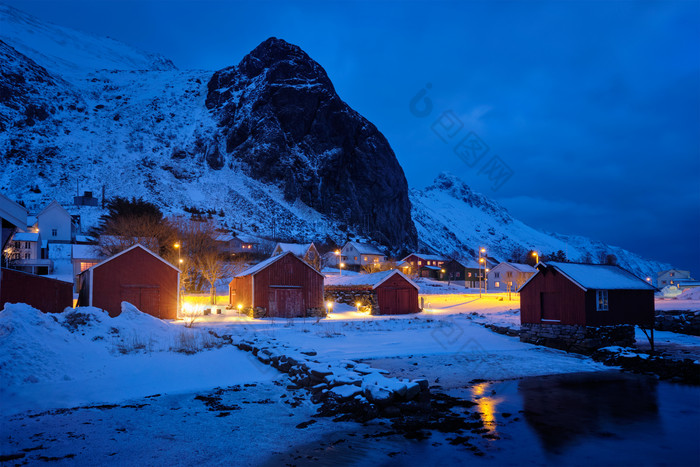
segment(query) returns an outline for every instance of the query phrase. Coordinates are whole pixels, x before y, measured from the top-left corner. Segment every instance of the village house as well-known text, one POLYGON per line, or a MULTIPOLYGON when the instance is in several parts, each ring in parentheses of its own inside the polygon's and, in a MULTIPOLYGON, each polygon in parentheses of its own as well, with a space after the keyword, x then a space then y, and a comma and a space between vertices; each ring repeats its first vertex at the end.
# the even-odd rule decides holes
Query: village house
POLYGON ((277 243, 274 248, 271 256, 276 256, 288 252, 290 252, 299 258, 303 260, 319 271, 321 267, 321 257, 313 242, 306 244, 284 243, 277 243))
POLYGON ((105 259, 96 245, 82 244, 71 244, 71 259, 75 292, 78 293, 78 276, 86 270, 100 263, 105 259))
MULTIPOLYGON (((70 243, 74 240, 73 217, 58 202, 54 200, 36 215, 36 223, 34 226, 41 233, 42 237, 46 242, 61 243, 70 243)), ((42 247, 47 248, 43 244, 42 247)))
POLYGON ((442 264, 442 269, 445 271, 440 279, 455 282, 464 282, 465 287, 474 288, 479 288, 479 278, 485 273, 478 265, 477 261, 472 260, 462 261, 455 259, 451 259, 442 264))
POLYGON ((678 287, 681 282, 693 282, 694 280, 691 276, 689 271, 680 270, 676 269, 669 269, 671 270, 662 271, 657 274, 657 288, 663 288, 667 286, 676 286, 678 287))
POLYGON ((367 311, 373 315, 390 315, 416 313, 420 311, 418 297, 419 287, 404 274, 397 270, 388 270, 369 274, 360 274, 349 276, 331 276, 326 279, 325 298, 329 300, 352 305, 357 307, 362 311, 367 311))
POLYGON ((489 270, 486 276, 488 281, 487 286, 487 291, 493 291, 514 292, 536 273, 536 269, 530 265, 518 263, 503 262, 489 270))
POLYGON ((230 304, 236 309, 240 309, 253 318, 272 317, 286 317, 325 316, 323 297, 324 276, 313 267, 290 251, 286 251, 253 266, 237 274, 229 284, 229 292, 230 304))
POLYGON ((260 253, 260 242, 254 237, 243 235, 235 235, 223 233, 216 237, 217 246, 222 254, 229 255, 252 253, 260 253))
POLYGON ((128 302, 143 312, 162 319, 177 319, 179 304, 179 285, 180 273, 179 269, 139 243, 81 272, 78 277, 79 283, 79 291, 78 306, 92 306, 104 309, 113 317, 121 314, 121 302, 128 302))
POLYGON ((379 266, 387 260, 386 255, 376 247, 369 244, 357 242, 348 242, 341 248, 341 262, 358 269, 363 266, 370 265, 374 265, 379 266))
POLYGON ((448 260, 441 256, 437 255, 417 253, 412 253, 401 260, 401 262, 409 264, 408 273, 411 274, 417 274, 423 277, 438 278, 442 277, 443 273, 442 265, 448 260))
POLYGON ((538 264, 538 272, 519 288, 521 305, 521 340, 533 343, 582 352, 609 345, 632 346, 635 342, 634 325, 650 328, 654 321, 654 293, 656 289, 646 281, 617 266, 570 263, 547 262, 538 264))

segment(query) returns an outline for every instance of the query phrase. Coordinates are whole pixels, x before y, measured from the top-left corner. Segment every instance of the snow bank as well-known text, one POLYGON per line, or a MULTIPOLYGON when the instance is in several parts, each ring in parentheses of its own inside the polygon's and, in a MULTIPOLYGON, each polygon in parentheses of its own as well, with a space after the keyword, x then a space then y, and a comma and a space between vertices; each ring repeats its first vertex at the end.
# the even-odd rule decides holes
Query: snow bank
POLYGON ((677 296, 677 299, 682 300, 700 300, 700 287, 696 288, 690 288, 686 289, 680 293, 681 294, 677 296))
POLYGON ((103 310, 92 307, 82 307, 68 310, 59 314, 46 314, 26 304, 7 304, 0 314, 0 379, 3 387, 29 383, 73 380, 111 357, 131 353, 177 350, 191 351, 198 348, 196 339, 209 338, 208 334, 195 329, 184 329, 180 326, 172 325, 142 312, 125 301, 122 305, 122 313, 113 319, 103 310))

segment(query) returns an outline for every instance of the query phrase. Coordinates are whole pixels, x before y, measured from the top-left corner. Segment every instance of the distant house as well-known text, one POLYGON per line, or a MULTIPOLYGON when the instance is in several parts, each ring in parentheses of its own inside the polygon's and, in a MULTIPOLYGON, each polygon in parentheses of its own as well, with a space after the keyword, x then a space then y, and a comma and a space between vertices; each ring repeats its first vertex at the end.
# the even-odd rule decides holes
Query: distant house
POLYGON ((265 317, 303 317, 309 315, 316 315, 323 310, 323 296, 324 276, 306 262, 299 258, 291 251, 280 253, 237 274, 229 284, 229 295, 231 304, 235 309, 240 305, 248 314, 256 318, 265 317))
POLYGON ((357 242, 348 242, 341 248, 341 261, 347 265, 360 267, 367 265, 379 265, 385 262, 386 258, 385 254, 376 247, 369 244, 357 242))
POLYGON ((321 261, 321 257, 313 242, 306 244, 284 243, 277 243, 274 248, 271 256, 276 256, 288 252, 290 252, 299 258, 304 260, 310 265, 320 271, 321 261))
POLYGON ((487 290, 492 291, 514 292, 536 273, 536 269, 530 265, 517 263, 502 262, 489 271, 487 274, 488 283, 487 290))
POLYGON ((73 218, 58 202, 54 200, 39 213, 36 217, 37 222, 36 225, 44 240, 48 242, 61 243, 69 243, 74 239, 73 224, 73 218))
POLYGON ((331 276, 326 279, 325 295, 327 299, 356 306, 358 302, 363 309, 369 309, 370 314, 390 315, 416 313, 420 311, 418 299, 419 287, 404 274, 397 270, 388 270, 369 274, 361 274, 350 276, 331 276))
POLYGON ((413 253, 400 260, 404 263, 408 263, 410 265, 409 274, 419 274, 423 277, 439 278, 443 276, 442 269, 442 265, 448 260, 441 256, 437 255, 417 253, 413 253))
POLYGON ((179 269, 140 244, 135 244, 129 248, 79 273, 79 306, 93 306, 104 309, 113 317, 121 314, 121 301, 129 302, 141 311, 162 319, 176 319, 179 306, 179 269))
POLYGON ((98 199, 93 196, 93 191, 84 191, 84 194, 81 196, 74 196, 74 206, 98 206, 98 199))
POLYGON ((40 232, 16 232, 13 236, 5 253, 8 258, 11 268, 33 274, 42 275, 46 275, 52 272, 52 260, 43 258, 41 244, 42 242, 40 232))
POLYGON ((472 260, 468 261, 460 261, 455 259, 451 259, 442 264, 442 269, 446 272, 442 275, 442 279, 451 281, 464 282, 466 287, 475 288, 479 287, 479 280, 481 276, 485 274, 483 269, 479 267, 477 261, 472 260))
POLYGON ((260 253, 260 243, 256 238, 245 235, 235 235, 223 233, 216 238, 219 250, 222 254, 229 254, 260 253))
POLYGON ((79 283, 78 278, 79 274, 98 264, 104 260, 104 256, 101 254, 96 245, 74 244, 69 246, 71 247, 71 258, 75 288, 75 291, 78 292, 78 287, 79 283))
POLYGON ((634 326, 619 328, 620 325, 638 325, 648 328, 654 323, 654 286, 618 266, 548 262, 537 265, 538 272, 519 288, 521 305, 521 340, 579 351, 585 351, 608 345, 634 345, 634 326))
POLYGON ((3 271, 2 266, 6 264, 5 250, 11 238, 18 229, 24 229, 27 225, 27 212, 25 208, 7 197, 0 193, 0 298, 2 294, 3 271))
POLYGON ((680 282, 691 282, 695 280, 690 276, 690 271, 687 271, 675 269, 669 269, 671 270, 662 271, 657 274, 657 287, 662 288, 666 286, 678 286, 680 282))

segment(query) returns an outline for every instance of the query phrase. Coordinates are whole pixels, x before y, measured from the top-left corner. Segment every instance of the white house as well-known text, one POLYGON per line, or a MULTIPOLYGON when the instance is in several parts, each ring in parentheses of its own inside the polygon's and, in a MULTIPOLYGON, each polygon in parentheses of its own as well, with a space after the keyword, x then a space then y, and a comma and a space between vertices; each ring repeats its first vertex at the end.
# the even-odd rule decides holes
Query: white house
POLYGON ((36 226, 41 234, 43 240, 47 242, 60 243, 69 243, 73 240, 72 224, 72 220, 71 216, 55 199, 36 216, 37 221, 36 226))
POLYGON ((12 237, 5 250, 4 253, 12 268, 29 273, 41 275, 46 275, 52 272, 53 267, 51 259, 42 258, 41 237, 39 232, 16 232, 12 237))
POLYGON ((674 286, 678 286, 680 282, 687 282, 695 280, 691 276, 689 271, 680 270, 674 269, 669 269, 671 270, 662 271, 657 274, 657 287, 661 289, 669 285, 674 286))
POLYGON ((347 242, 341 250, 341 261, 347 265, 362 266, 370 264, 378 265, 386 261, 386 255, 376 247, 370 244, 355 242, 347 242))
POLYGON ((515 292, 532 276, 538 271, 535 268, 526 264, 502 262, 489 271, 487 275, 487 290, 494 291, 515 292))
POLYGON ((277 243, 273 250, 271 257, 277 256, 286 252, 290 252, 318 270, 320 270, 321 262, 321 257, 313 242, 306 244, 284 243, 277 243))

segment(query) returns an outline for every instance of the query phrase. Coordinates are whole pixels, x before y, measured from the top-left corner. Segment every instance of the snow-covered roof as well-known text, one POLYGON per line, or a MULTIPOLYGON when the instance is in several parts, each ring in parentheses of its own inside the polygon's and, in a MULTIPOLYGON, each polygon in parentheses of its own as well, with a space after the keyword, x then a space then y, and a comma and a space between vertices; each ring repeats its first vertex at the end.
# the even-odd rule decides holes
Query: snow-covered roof
MULTIPOLYGON (((585 290, 591 289, 596 290, 656 290, 653 286, 630 272, 617 266, 574 263, 547 262, 541 263, 539 267, 545 269, 551 267, 558 271, 585 290)), ((536 275, 521 286, 520 290, 526 286, 536 275)))
POLYGON ((39 238, 39 233, 25 232, 19 232, 14 234, 13 239, 15 241, 21 241, 38 242, 39 238))
MULTIPOLYGON (((259 272, 287 255, 292 255, 297 256, 292 252, 287 251, 281 254, 271 257, 244 270, 234 276, 235 277, 240 277, 257 274, 259 272)), ((305 261, 301 260, 307 266, 319 274, 323 276, 323 275, 307 263, 305 261)))
POLYGON ((244 243, 258 243, 261 241, 256 237, 255 237, 248 235, 240 234, 235 236, 235 238, 237 238, 244 243))
POLYGON ((345 245, 351 245, 361 254, 373 255, 377 255, 384 256, 384 253, 380 251, 377 247, 369 244, 356 242, 349 242, 345 245))
POLYGON ((46 212, 51 209, 58 208, 69 217, 70 217, 70 215, 66 209, 59 203, 55 200, 52 201, 52 202, 48 204, 45 208, 36 215, 37 218, 41 216, 46 212))
POLYGON ((447 261, 447 259, 439 255, 426 254, 418 253, 412 253, 401 260, 404 261, 411 256, 414 256, 421 259, 425 260, 446 261, 447 261))
POLYGON ((16 227, 23 228, 27 225, 27 212, 25 208, 9 198, 0 193, 0 218, 7 220, 9 222, 16 227))
POLYGON ((437 266, 423 266, 422 269, 425 269, 437 271, 441 271, 441 268, 437 266))
POLYGON ((38 220, 36 216, 28 216, 27 219, 27 225, 28 227, 32 227, 36 224, 38 220))
POLYGON ((229 234, 221 234, 216 237, 215 240, 221 242, 227 242, 233 240, 233 235, 229 234))
POLYGON ((413 286, 417 289, 419 289, 418 285, 413 282, 405 275, 398 270, 395 269, 368 274, 359 274, 352 276, 332 276, 326 277, 325 284, 327 286, 340 286, 344 287, 357 286, 368 286, 374 289, 394 275, 397 274, 404 278, 413 286))
POLYGON ((279 249, 283 252, 290 252, 298 256, 304 256, 314 243, 303 244, 287 243, 277 243, 277 244, 274 250, 275 252, 279 249))
POLYGON ((83 245, 73 244, 71 253, 73 259, 93 259, 102 258, 103 256, 98 250, 96 245, 83 245))

